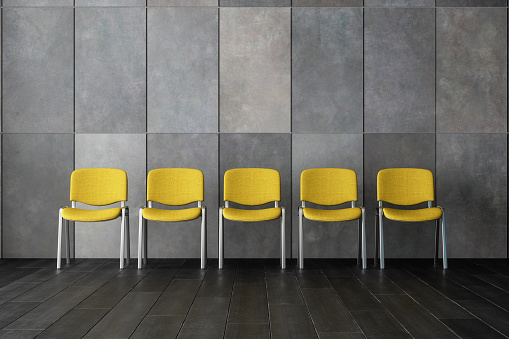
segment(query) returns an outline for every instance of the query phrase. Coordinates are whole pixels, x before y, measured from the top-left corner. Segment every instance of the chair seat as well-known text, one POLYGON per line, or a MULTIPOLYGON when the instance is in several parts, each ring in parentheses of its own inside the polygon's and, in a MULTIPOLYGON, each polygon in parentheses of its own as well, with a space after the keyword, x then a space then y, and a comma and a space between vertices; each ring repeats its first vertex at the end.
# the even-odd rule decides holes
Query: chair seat
POLYGON ((169 221, 167 222, 192 220, 201 216, 202 209, 199 207, 192 208, 183 209, 175 210, 169 210, 154 208, 143 208, 143 216, 145 219, 157 221, 169 221))
POLYGON ((432 207, 430 208, 419 209, 411 210, 404 210, 389 208, 383 208, 383 212, 386 218, 393 220, 400 221, 414 222, 423 221, 427 221, 439 219, 442 215, 442 210, 437 207, 432 207))
POLYGON ((320 221, 345 221, 358 219, 362 216, 362 211, 360 207, 355 207, 353 208, 347 208, 335 210, 327 210, 311 208, 303 208, 303 213, 306 218, 311 220, 320 221))
POLYGON ((278 208, 272 208, 253 210, 248 210, 232 208, 223 208, 223 215, 226 219, 238 221, 251 221, 249 222, 258 221, 264 221, 276 219, 281 216, 281 208, 277 207, 278 208))
POLYGON ((73 221, 91 222, 96 221, 105 221, 115 219, 121 215, 121 208, 113 208, 97 210, 93 210, 83 209, 69 207, 62 210, 62 218, 73 221))

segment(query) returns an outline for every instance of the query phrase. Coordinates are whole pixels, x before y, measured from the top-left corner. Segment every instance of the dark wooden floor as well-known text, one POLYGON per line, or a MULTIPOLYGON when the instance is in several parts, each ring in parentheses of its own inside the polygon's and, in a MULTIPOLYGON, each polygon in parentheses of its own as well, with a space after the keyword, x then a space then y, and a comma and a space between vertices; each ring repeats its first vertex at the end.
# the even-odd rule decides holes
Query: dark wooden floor
POLYGON ((281 271, 277 260, 225 260, 225 270, 217 270, 217 260, 210 260, 208 270, 199 270, 199 260, 152 260, 146 269, 136 270, 136 260, 126 269, 120 272, 117 260, 79 260, 59 271, 54 268, 55 260, 0 260, 0 338, 261 338, 503 338, 509 336, 509 260, 450 260, 448 271, 433 267, 432 260, 387 260, 385 271, 372 268, 363 271, 351 260, 307 260, 305 270, 295 269, 295 261, 289 261, 289 269, 281 271))

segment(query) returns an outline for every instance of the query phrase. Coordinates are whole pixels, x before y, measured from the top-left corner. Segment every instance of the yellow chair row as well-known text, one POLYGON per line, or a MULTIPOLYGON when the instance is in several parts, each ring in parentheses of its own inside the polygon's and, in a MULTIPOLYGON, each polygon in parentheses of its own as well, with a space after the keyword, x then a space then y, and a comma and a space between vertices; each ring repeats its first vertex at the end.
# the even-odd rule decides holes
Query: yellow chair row
MULTIPOLYGON (((130 260, 129 237, 129 210, 125 204, 127 200, 127 175, 124 170, 107 168, 89 168, 74 171, 71 176, 70 207, 65 206, 59 209, 57 268, 61 266, 61 249, 62 231, 65 230, 67 263, 70 263, 69 221, 83 221, 90 222, 112 220, 121 216, 120 269, 124 268, 124 254, 127 266, 130 260), (77 202, 97 206, 105 206, 120 202, 120 207, 95 210, 77 208, 77 202)), ((201 217, 201 269, 206 267, 206 208, 202 205, 204 198, 204 186, 203 173, 197 169, 174 168, 150 170, 147 180, 147 207, 141 207, 139 212, 138 269, 147 261, 147 220, 171 222, 193 220, 201 217), (165 205, 180 206, 197 203, 197 207, 170 210, 154 207, 153 202, 165 205)), ((412 222, 436 220, 435 264, 438 259, 439 220, 442 219, 443 265, 447 268, 445 225, 444 213, 442 207, 433 207, 434 195, 432 172, 424 169, 406 168, 396 168, 379 171, 377 181, 377 198, 379 205, 377 212, 377 247, 374 259, 380 253, 380 268, 384 269, 383 216, 394 221, 412 222), (427 208, 409 210, 383 207, 383 202, 395 205, 408 206, 428 202, 427 208)), ((303 232, 303 219, 327 222, 359 220, 359 239, 358 262, 366 269, 365 208, 357 205, 357 176, 353 170, 336 168, 317 168, 303 171, 301 175, 301 205, 299 209, 299 235, 298 266, 304 268, 303 232), (350 207, 331 209, 316 208, 322 206, 335 206, 350 202, 350 207), (306 207, 306 203, 312 203, 314 207, 306 207)), ((281 268, 286 268, 285 239, 285 208, 280 206, 281 197, 279 172, 273 169, 253 168, 228 169, 224 178, 224 206, 219 208, 219 269, 224 267, 224 219, 242 222, 253 222, 281 219, 281 268), (257 206, 273 203, 274 207, 251 209, 232 207, 230 203, 248 206, 257 206)))

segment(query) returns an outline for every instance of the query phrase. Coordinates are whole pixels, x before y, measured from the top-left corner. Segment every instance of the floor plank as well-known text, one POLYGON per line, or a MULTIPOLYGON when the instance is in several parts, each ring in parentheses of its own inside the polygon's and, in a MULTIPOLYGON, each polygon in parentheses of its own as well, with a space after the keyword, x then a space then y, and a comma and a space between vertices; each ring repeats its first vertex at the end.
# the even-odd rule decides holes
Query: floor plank
POLYGON ((171 316, 186 316, 189 311, 199 289, 201 285, 201 280, 174 279, 169 285, 151 309, 148 315, 171 316))
POLYGON ((266 285, 263 283, 235 283, 229 312, 228 323, 231 324, 249 324, 268 324, 269 322, 266 285))
POLYGON ((357 278, 351 277, 328 277, 333 287, 338 294, 345 305, 350 310, 374 310, 381 309, 380 304, 369 291, 357 278))
POLYGON ((225 339, 236 339, 240 338, 247 339, 270 339, 270 328, 269 324, 249 323, 243 323, 241 324, 237 323, 232 324, 228 324, 226 328, 225 339))
POLYGON ((431 339, 438 338, 453 338, 457 336, 452 332, 441 322, 433 316, 408 296, 406 295, 378 295, 377 297, 383 305, 414 338, 427 338, 431 339))
POLYGON ((135 330, 160 295, 160 293, 154 292, 130 292, 91 329, 84 338, 98 338, 102 337, 107 338, 128 338, 135 330))
POLYGON ((462 338, 466 339, 469 338, 491 338, 489 339, 506 338, 504 336, 487 325, 483 322, 477 319, 443 319, 442 321, 450 328, 462 338))
POLYGON ((348 310, 332 289, 316 289, 302 289, 303 296, 317 332, 360 332, 360 329, 354 321, 348 310))
POLYGON ((76 308, 112 308, 144 277, 140 276, 119 276, 117 275, 104 285, 99 288, 91 295, 80 303, 76 308))
POLYGON ((81 338, 108 312, 108 309, 73 309, 41 333, 38 338, 64 338, 68 339, 81 338))
POLYGON ((272 337, 273 339, 285 338, 304 339, 317 338, 317 334, 314 328, 306 308, 305 305, 294 305, 282 304, 278 305, 274 304, 270 304, 269 311, 270 309, 270 318, 272 337))
POLYGON ((185 317, 183 316, 151 316, 149 315, 144 318, 133 334, 130 339, 160 338, 176 338, 184 321, 185 317))
POLYGON ((389 339, 402 338, 412 338, 412 336, 398 323, 396 319, 385 310, 353 310, 352 314, 354 318, 367 338, 385 338, 389 339))

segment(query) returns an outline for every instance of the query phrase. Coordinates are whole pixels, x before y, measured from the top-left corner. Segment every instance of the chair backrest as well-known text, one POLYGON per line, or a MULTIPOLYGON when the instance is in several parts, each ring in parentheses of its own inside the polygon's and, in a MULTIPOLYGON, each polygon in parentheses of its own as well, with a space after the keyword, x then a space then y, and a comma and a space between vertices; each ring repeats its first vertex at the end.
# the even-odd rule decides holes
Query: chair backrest
POLYGON ((123 201, 127 201, 127 175, 125 171, 120 169, 106 168, 87 168, 76 170, 72 172, 71 179, 70 200, 92 205, 101 206, 123 201))
POLYGON ((377 200, 399 205, 413 205, 428 201, 434 201, 434 185, 432 172, 426 169, 410 168, 392 168, 379 171, 377 178, 377 200))
POLYGON ((226 171, 224 178, 224 200, 246 205, 261 205, 269 202, 280 201, 281 197, 280 192, 280 177, 279 172, 273 169, 257 168, 239 168, 226 171))
POLYGON ((357 177, 355 171, 349 169, 335 168, 316 168, 303 171, 301 175, 300 188, 301 196, 300 200, 328 206, 341 204, 350 201, 357 201, 357 177))
POLYGON ((200 170, 185 168, 161 168, 152 170, 148 173, 147 184, 147 201, 152 201, 168 205, 173 205, 178 206, 204 200, 204 179, 203 174, 200 170))

